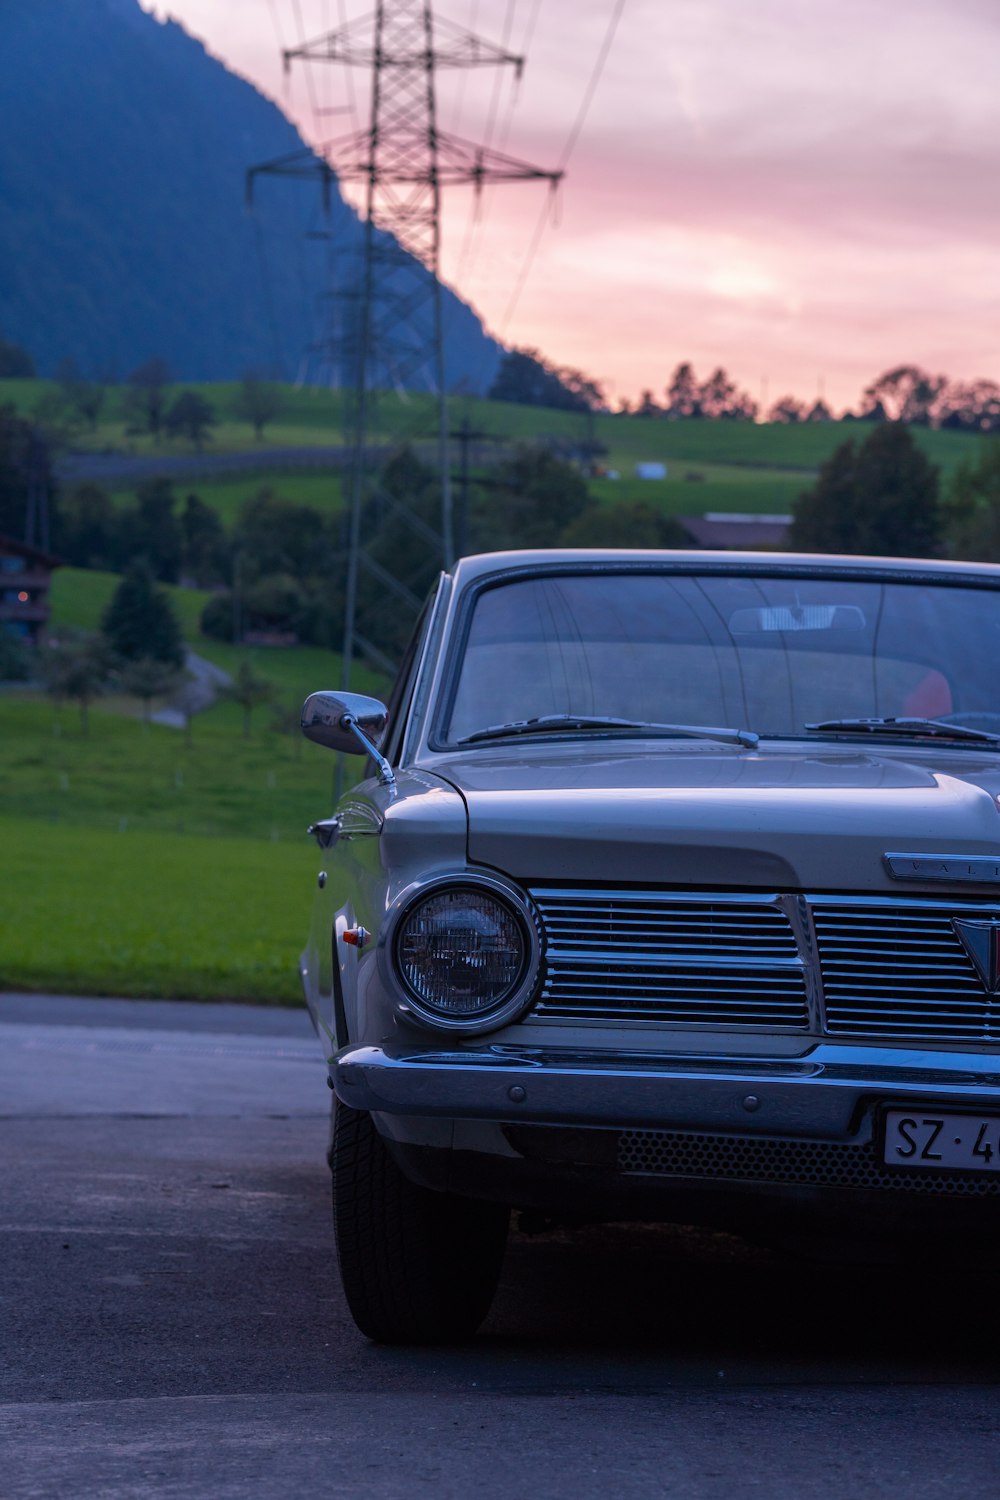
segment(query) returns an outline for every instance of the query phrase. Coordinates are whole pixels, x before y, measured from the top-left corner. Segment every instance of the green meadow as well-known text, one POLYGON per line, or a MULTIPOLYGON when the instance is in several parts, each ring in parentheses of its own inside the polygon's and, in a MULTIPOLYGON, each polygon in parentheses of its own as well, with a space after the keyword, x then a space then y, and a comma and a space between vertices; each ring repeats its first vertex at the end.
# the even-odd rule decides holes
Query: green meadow
MULTIPOLYGON (((591 419, 572 413, 457 396, 452 403, 452 429, 467 419, 474 430, 516 443, 548 438, 577 441, 592 433, 608 449, 605 464, 619 473, 619 480, 591 480, 592 493, 605 505, 642 498, 672 515, 725 511, 784 514, 836 447, 849 439, 862 440, 869 429, 857 424, 778 424, 664 419, 602 413, 591 419), (635 465, 645 461, 666 463, 668 477, 660 482, 635 479, 635 465)), ((194 490, 230 524, 242 503, 266 487, 282 498, 334 511, 342 508, 344 479, 340 473, 283 469, 273 452, 291 446, 342 446, 346 440, 344 400, 340 392, 309 387, 284 387, 281 415, 267 425, 263 441, 255 442, 249 425, 237 417, 238 383, 193 384, 215 408, 218 419, 206 452, 241 452, 253 458, 253 473, 177 481, 179 495, 194 490)), ((383 393, 374 405, 372 441, 432 440, 437 414, 430 396, 383 393)), ((120 413, 120 391, 110 391, 97 431, 76 436, 78 448, 142 454, 191 453, 190 444, 127 434, 120 413)), ((972 434, 913 429, 915 439, 947 478, 961 461, 972 454, 980 440, 972 434)), ((49 384, 45 381, 0 381, 0 403, 11 400, 18 409, 30 413, 49 384)), ((127 500, 132 490, 122 489, 117 498, 127 500)))
MULTIPOLYGON (((101 698, 91 708, 86 736, 75 704, 55 705, 38 689, 0 694, 0 835, 6 856, 0 867, 0 987, 70 992, 296 1003, 299 997, 296 962, 307 930, 319 856, 305 828, 333 808, 335 757, 286 729, 275 729, 269 707, 256 708, 246 740, 239 706, 221 701, 193 719, 190 735, 155 723, 143 724, 139 703, 120 697, 101 698)), ((282 709, 293 710, 311 689, 339 685, 341 658, 316 648, 250 650, 206 640, 197 631, 206 593, 171 587, 170 594, 192 648, 232 672, 243 658, 273 682, 282 709)), ((52 627, 95 628, 117 582, 114 575, 62 568, 54 577, 52 627)), ((355 688, 385 695, 386 681, 357 667, 355 688)))

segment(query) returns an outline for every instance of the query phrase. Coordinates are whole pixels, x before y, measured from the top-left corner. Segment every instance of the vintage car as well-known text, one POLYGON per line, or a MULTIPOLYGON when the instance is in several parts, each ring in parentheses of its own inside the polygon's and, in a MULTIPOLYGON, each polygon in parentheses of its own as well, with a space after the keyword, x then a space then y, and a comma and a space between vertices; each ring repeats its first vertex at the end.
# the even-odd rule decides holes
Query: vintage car
POLYGON ((348 1302, 359 1328, 379 1341, 457 1338, 477 1328, 495 1292, 511 1208, 553 1217, 698 1222, 765 1236, 776 1230, 898 1235, 916 1256, 934 1239, 987 1223, 1000 1203, 1000 568, 983 565, 792 555, 566 551, 468 557, 439 579, 388 702, 330 691, 310 695, 301 722, 310 740, 368 756, 367 776, 311 829, 322 848, 314 922, 300 966, 308 1007, 327 1048, 334 1103, 330 1155, 339 1259, 348 1302))

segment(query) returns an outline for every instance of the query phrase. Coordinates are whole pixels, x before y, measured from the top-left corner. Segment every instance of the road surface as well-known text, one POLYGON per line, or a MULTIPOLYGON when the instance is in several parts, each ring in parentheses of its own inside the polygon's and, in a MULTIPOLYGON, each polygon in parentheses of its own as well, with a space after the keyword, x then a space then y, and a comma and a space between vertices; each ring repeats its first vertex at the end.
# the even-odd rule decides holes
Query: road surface
POLYGON ((721 1236, 631 1227, 513 1238, 497 1303, 480 1338, 463 1347, 416 1351, 372 1347, 355 1330, 342 1301, 328 1222, 325 1070, 302 1013, 238 1007, 0 995, 0 1349, 0 1490, 5 1500, 66 1495, 204 1497, 465 1497, 524 1496, 802 1500, 811 1497, 995 1500, 1000 1493, 995 1276, 940 1274, 914 1250, 913 1274, 789 1263, 721 1236))

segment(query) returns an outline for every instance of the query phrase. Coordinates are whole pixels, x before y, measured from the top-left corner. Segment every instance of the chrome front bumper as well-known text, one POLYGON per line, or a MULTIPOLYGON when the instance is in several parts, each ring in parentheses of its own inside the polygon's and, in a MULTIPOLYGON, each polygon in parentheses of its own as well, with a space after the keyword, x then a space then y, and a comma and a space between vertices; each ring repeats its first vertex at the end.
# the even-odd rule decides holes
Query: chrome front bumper
POLYGON ((890 1103, 914 1108, 950 1105, 1000 1113, 1000 1060, 977 1053, 937 1052, 860 1045, 848 1047, 823 1043, 798 1059, 590 1052, 497 1046, 452 1050, 350 1045, 330 1061, 331 1079, 338 1098, 352 1108, 386 1115, 628 1128, 642 1126, 687 1130, 746 1131, 833 1140, 850 1138, 871 1108, 890 1103))

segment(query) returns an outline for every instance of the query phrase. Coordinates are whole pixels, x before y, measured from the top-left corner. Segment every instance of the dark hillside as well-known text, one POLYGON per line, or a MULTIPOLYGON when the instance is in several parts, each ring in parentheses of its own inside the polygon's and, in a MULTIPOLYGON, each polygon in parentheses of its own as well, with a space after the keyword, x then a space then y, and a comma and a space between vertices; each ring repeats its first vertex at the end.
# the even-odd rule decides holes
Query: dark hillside
MULTIPOLYGON (((270 179, 260 184, 253 215, 244 208, 244 176, 247 166, 299 149, 302 140, 278 108, 212 56, 176 22, 159 23, 132 0, 3 0, 0 4, 0 89, 6 119, 0 149, 0 334, 30 349, 42 374, 72 356, 86 373, 123 375, 152 355, 164 357, 180 380, 233 378, 251 367, 274 369, 288 380, 298 376, 306 348, 317 336, 328 246, 305 235, 323 227, 317 187, 270 179)), ((450 298, 448 380, 486 389, 496 368, 497 350, 470 309, 450 298)), ((354 213, 335 196, 330 221, 341 268, 362 234, 354 213)))

